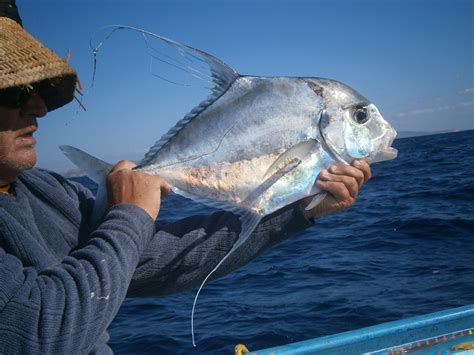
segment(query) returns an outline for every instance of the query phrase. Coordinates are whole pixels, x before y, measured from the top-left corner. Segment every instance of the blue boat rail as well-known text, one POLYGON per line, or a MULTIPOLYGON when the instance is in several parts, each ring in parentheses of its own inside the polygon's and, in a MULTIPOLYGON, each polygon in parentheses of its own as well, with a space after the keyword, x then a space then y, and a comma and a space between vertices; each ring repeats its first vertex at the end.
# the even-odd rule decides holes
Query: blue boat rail
MULTIPOLYGON (((369 327, 337 334, 270 348, 249 352, 249 355, 311 354, 332 355, 349 355, 353 354, 376 355, 426 354, 445 355, 451 354, 474 355, 474 305, 462 307, 381 324, 369 327)), ((236 354, 247 354, 247 350, 244 346, 236 349, 236 354)))

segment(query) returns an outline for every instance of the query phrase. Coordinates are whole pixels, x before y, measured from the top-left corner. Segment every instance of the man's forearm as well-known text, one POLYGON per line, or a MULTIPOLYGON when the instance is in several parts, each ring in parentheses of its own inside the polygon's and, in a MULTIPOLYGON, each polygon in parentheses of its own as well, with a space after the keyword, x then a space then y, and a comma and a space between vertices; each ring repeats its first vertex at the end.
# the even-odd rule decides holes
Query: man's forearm
MULTIPOLYGON (((129 291, 127 296, 146 296, 171 294, 198 287, 208 274, 229 251, 237 240, 241 228, 238 216, 228 212, 218 212, 207 216, 195 216, 166 225, 155 234, 142 255, 139 266, 134 275, 129 291)), ((305 218, 298 202, 265 217, 256 228, 246 242, 233 252, 212 276, 211 280, 221 277, 246 264, 273 245, 312 225, 312 221, 305 218)))

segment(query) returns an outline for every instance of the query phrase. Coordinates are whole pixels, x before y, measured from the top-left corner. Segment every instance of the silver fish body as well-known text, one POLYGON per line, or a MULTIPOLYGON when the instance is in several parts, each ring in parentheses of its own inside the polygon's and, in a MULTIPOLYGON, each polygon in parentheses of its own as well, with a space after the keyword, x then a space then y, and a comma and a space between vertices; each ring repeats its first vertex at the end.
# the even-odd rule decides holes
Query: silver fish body
POLYGON ((146 162, 139 170, 162 176, 180 193, 225 208, 242 208, 263 216, 311 194, 318 193, 313 184, 320 171, 339 161, 350 163, 353 159, 374 158, 381 151, 388 149, 395 136, 394 130, 383 119, 374 105, 352 89, 337 81, 315 78, 269 77, 240 76, 218 99, 211 103, 183 127, 146 162), (356 108, 369 115, 362 124, 353 121, 353 113, 356 108))

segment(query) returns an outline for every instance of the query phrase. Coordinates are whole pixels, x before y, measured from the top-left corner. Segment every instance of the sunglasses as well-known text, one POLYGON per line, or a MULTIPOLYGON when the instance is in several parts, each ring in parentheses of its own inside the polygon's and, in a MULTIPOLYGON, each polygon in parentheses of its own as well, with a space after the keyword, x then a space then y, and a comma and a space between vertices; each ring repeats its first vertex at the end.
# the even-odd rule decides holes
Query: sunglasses
POLYGON ((4 89, 0 89, 0 106, 6 107, 12 109, 16 109, 20 108, 28 102, 34 94, 35 92, 41 94, 43 91, 51 86, 51 84, 48 80, 40 82, 29 85, 23 85, 4 89))

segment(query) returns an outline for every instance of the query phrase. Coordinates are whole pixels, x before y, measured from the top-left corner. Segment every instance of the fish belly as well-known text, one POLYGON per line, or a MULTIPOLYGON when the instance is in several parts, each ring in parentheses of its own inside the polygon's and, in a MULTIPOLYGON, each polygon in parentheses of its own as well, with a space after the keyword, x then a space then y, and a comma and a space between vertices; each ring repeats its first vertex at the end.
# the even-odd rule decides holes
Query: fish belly
POLYGON ((260 189, 265 181, 271 178, 265 178, 268 168, 279 158, 278 154, 265 155, 251 159, 232 162, 216 162, 208 166, 182 166, 160 171, 160 175, 181 191, 185 191, 189 195, 219 202, 251 211, 260 215, 266 215, 291 203, 307 196, 312 192, 314 183, 320 171, 330 166, 334 162, 331 156, 321 148, 312 152, 296 167, 287 173, 280 176, 272 183, 264 189, 260 189))

